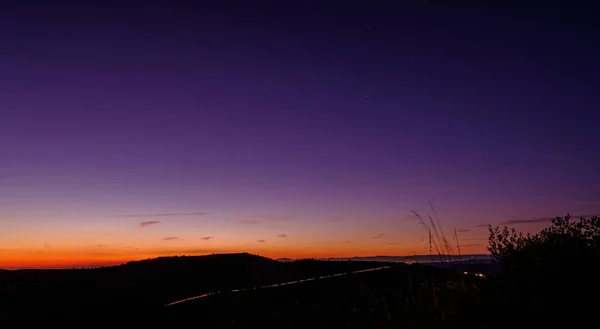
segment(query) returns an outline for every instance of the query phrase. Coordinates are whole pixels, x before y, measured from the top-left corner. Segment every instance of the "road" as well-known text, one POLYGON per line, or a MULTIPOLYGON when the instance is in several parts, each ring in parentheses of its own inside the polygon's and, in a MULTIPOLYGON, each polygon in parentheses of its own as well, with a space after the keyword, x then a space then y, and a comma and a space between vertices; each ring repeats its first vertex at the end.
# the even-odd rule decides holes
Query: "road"
MULTIPOLYGON (((348 274, 352 274, 359 273, 368 272, 392 268, 394 266, 385 266, 381 267, 358 270, 347 273, 346 272, 316 277, 281 283, 250 288, 240 289, 234 289, 227 292, 234 293, 244 291, 263 289, 295 284, 311 281, 324 279, 336 277, 341 276, 348 274)), ((179 300, 166 304, 166 306, 171 306, 182 303, 219 294, 218 290, 217 292, 208 293, 179 300)))

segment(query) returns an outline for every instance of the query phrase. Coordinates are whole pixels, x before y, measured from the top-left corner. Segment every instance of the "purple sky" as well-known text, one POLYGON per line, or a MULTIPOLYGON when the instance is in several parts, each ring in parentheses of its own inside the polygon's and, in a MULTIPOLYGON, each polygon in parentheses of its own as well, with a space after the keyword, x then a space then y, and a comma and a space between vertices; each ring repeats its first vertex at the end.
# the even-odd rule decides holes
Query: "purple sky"
POLYGON ((262 6, 215 1, 203 6, 184 1, 147 5, 134 1, 86 1, 74 6, 22 3, 0 7, 0 246, 23 238, 33 245, 61 239, 58 231, 105 228, 138 231, 139 218, 124 222, 123 214, 208 212, 208 216, 174 216, 170 230, 159 236, 178 236, 197 227, 199 236, 218 235, 270 241, 268 234, 238 222, 248 217, 282 216, 278 233, 310 240, 316 236, 343 241, 362 231, 367 239, 382 232, 396 232, 401 239, 422 237, 419 226, 402 222, 411 209, 426 211, 429 199, 436 204, 449 227, 470 228, 476 225, 549 216, 600 212, 600 175, 597 167, 600 148, 598 74, 598 26, 586 11, 548 6, 543 9, 498 7, 390 6, 397 1, 352 2, 306 1, 264 1, 262 6), (337 221, 351 221, 347 229, 329 225, 337 221))

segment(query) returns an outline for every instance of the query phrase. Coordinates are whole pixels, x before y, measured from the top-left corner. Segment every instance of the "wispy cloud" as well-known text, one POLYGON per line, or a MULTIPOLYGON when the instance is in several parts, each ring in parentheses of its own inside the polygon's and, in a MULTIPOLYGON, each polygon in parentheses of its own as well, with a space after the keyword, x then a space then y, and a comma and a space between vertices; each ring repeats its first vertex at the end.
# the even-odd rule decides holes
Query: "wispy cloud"
POLYGON ((470 229, 457 229, 456 232, 460 233, 465 232, 469 232, 472 230, 470 229))
POLYGON ((489 239, 485 238, 467 238, 463 239, 460 240, 464 241, 486 241, 489 239))
POLYGON ((281 238, 286 238, 289 236, 286 234, 278 234, 277 236, 281 238))
POLYGON ((262 243, 266 242, 266 240, 257 240, 257 242, 262 243))
POLYGON ((209 215, 209 213, 207 212, 187 212, 183 213, 165 213, 143 214, 132 214, 120 215, 120 217, 140 218, 147 217, 161 217, 182 216, 200 216, 209 215))
POLYGON ((182 240, 178 237, 174 236, 169 236, 171 237, 166 237, 161 240, 167 241, 178 240, 182 240))
POLYGON ((205 240, 209 240, 215 238, 212 236, 207 236, 199 238, 200 239, 205 240))
POLYGON ((97 247, 105 247, 109 245, 103 244, 98 244, 97 247))
POLYGON ((159 221, 153 220, 155 221, 144 221, 140 223, 140 227, 143 228, 147 226, 157 224, 161 222, 159 221))
POLYGON ((382 233, 381 233, 377 234, 378 235, 372 237, 372 239, 383 238, 384 236, 384 234, 382 233))
POLYGON ((504 225, 523 224, 530 223, 547 222, 551 221, 554 217, 541 217, 543 218, 525 219, 513 220, 509 220, 498 223, 498 225, 504 225))
POLYGON ((350 240, 348 240, 346 241, 344 242, 348 244, 352 243, 350 240))
POLYGON ((588 205, 600 205, 600 201, 578 201, 580 202, 576 202, 573 204, 588 205))
MULTIPOLYGON (((538 218, 531 219, 515 220, 510 220, 501 222, 497 225, 509 225, 520 224, 533 223, 544 222, 548 222, 557 217, 542 217, 538 218)), ((570 217, 572 218, 588 217, 597 216, 597 214, 596 214, 587 214, 583 215, 574 215, 570 217)))
MULTIPOLYGON (((499 222, 495 225, 515 225, 520 224, 541 223, 548 222, 557 217, 538 217, 540 218, 524 219, 508 220, 499 222)), ((597 212, 596 214, 573 215, 572 214, 571 218, 578 218, 582 217, 589 218, 589 217, 598 216, 597 212)), ((480 224, 473 227, 477 228, 486 228, 490 225, 488 224, 480 224)))

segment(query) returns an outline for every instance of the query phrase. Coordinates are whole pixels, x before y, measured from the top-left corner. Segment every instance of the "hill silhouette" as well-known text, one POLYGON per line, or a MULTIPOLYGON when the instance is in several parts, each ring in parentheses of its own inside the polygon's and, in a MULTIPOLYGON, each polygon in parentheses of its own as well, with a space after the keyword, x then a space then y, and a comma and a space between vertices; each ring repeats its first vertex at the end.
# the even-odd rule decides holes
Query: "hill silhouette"
POLYGON ((88 269, 50 270, 17 270, 0 272, 0 317, 7 323, 15 323, 24 324, 45 319, 46 323, 76 323, 97 318, 99 313, 104 315, 98 321, 123 321, 129 319, 138 323, 146 320, 152 323, 159 319, 166 303, 191 296, 218 291, 226 292, 235 289, 249 288, 312 277, 381 266, 381 262, 334 262, 311 260, 304 260, 285 263, 256 255, 242 253, 238 254, 216 254, 204 256, 180 256, 166 257, 130 262, 121 265, 88 269), (143 320, 137 318, 140 312, 150 317, 143 320))
POLYGON ((246 253, 198 256, 172 256, 130 262, 120 265, 89 269, 0 271, 0 317, 6 326, 49 325, 74 326, 92 322, 97 325, 113 325, 117 323, 139 326, 167 326, 197 324, 215 328, 304 328, 308 326, 315 328, 416 327, 432 327, 481 328, 493 311, 488 308, 498 300, 488 293, 497 290, 498 282, 494 278, 499 265, 474 262, 430 264, 410 264, 346 260, 336 261, 308 259, 285 262, 246 253), (180 303, 171 303, 194 296, 207 296, 180 303), (374 271, 364 271, 383 266, 387 268, 374 271), (495 299, 482 302, 482 297, 495 299), (295 282, 286 286, 278 283, 295 282))

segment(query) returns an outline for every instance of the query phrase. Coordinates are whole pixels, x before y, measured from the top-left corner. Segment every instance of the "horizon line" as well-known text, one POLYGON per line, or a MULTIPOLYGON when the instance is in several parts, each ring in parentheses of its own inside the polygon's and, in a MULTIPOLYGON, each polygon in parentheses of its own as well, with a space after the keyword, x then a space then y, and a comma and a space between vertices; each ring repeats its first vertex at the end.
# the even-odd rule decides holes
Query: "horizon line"
MULTIPOLYGON (((287 257, 281 257, 273 258, 247 252, 231 252, 227 253, 214 253, 199 255, 190 255, 182 254, 178 255, 162 256, 137 260, 128 260, 130 261, 84 266, 68 266, 46 267, 28 267, 6 268, 0 268, 0 271, 36 270, 62 270, 85 269, 91 269, 107 267, 112 267, 124 265, 128 263, 137 262, 162 258, 177 257, 202 257, 214 255, 236 255, 245 254, 263 257, 273 260, 288 259, 295 261, 302 260, 335 260, 358 259, 363 259, 380 258, 387 257, 408 258, 439 257, 436 255, 423 254, 411 255, 383 255, 361 256, 333 257, 299 257, 295 258, 287 257)), ((453 257, 489 256, 491 254, 481 253, 475 254, 457 254, 445 255, 453 257)))

